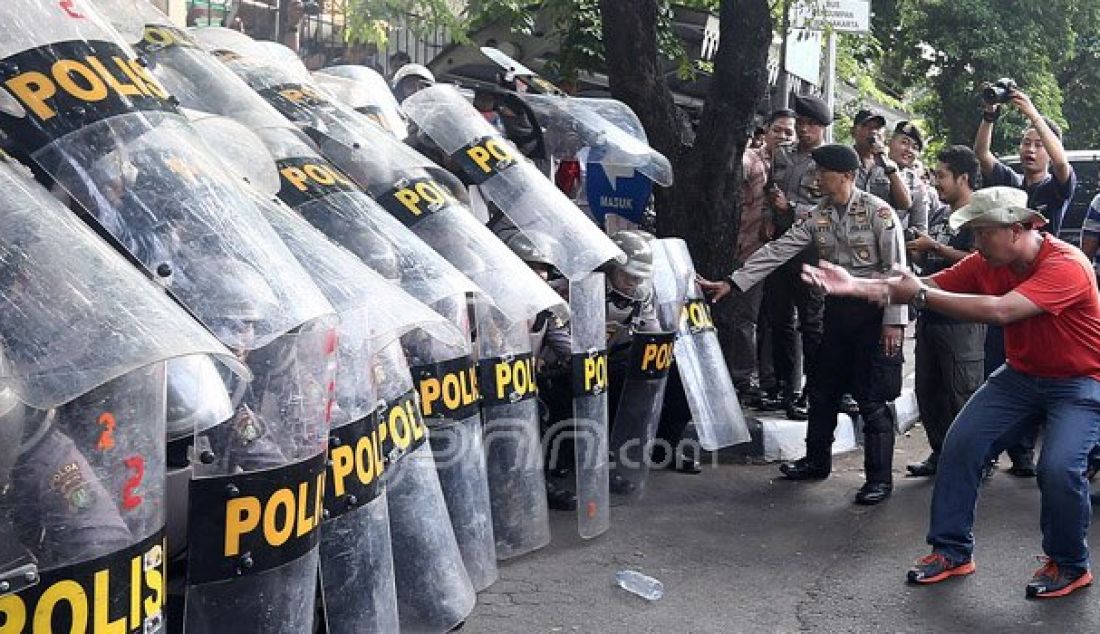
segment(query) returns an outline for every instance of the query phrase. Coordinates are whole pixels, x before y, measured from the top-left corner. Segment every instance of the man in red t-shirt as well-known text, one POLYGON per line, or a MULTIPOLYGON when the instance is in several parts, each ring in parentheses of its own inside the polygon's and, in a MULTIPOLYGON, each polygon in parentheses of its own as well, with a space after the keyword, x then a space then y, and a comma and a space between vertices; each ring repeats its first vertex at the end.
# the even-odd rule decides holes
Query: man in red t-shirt
POLYGON ((1087 456, 1100 439, 1100 300, 1091 264, 1077 248, 1038 230, 1046 221, 1040 213, 1027 208, 1027 193, 1014 188, 992 187, 973 193, 971 204, 953 213, 950 223, 955 230, 965 225, 973 230, 977 251, 946 270, 922 279, 905 272, 888 280, 855 279, 835 266, 806 267, 804 278, 829 293, 862 297, 881 303, 910 303, 964 320, 1004 326, 1007 363, 991 375, 954 420, 945 440, 933 494, 928 539, 933 554, 919 560, 907 575, 910 583, 929 584, 973 572, 973 523, 982 468, 989 458, 1017 440, 1039 416, 1044 420, 1044 444, 1037 471, 1041 496, 1041 525, 1046 562, 1026 586, 1027 597, 1062 597, 1092 582, 1086 538, 1091 512, 1085 471, 1087 456))

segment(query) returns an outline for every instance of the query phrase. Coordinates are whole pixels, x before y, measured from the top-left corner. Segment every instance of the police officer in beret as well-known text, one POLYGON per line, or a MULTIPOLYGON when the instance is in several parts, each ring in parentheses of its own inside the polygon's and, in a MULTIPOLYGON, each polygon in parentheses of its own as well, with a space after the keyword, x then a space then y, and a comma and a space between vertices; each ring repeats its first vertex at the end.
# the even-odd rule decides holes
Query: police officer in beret
MULTIPOLYGON (((809 415, 805 458, 780 466, 788 480, 825 479, 831 471, 831 451, 841 395, 846 392, 853 394, 864 422, 866 482, 854 498, 858 504, 878 504, 892 493, 892 457, 894 445, 894 420, 887 402, 899 396, 901 385, 903 329, 908 320, 906 306, 889 306, 884 309, 859 300, 828 296, 825 301, 823 338, 810 382, 809 415)), ((855 187, 855 178, 862 162, 851 146, 825 145, 813 151, 819 189, 824 197, 807 218, 799 218, 782 237, 764 246, 726 280, 714 281, 699 279, 699 283, 714 302, 733 292, 743 292, 811 244, 816 244, 821 258, 843 267, 854 276, 868 278, 888 276, 894 267, 906 265, 901 227, 896 214, 888 203, 855 187)))
POLYGON ((911 204, 906 208, 895 208, 904 227, 924 232, 928 230, 930 216, 934 194, 923 180, 921 172, 923 169, 918 160, 924 146, 923 136, 919 128, 911 122, 903 120, 897 123, 888 145, 888 158, 899 166, 899 174, 909 192, 911 204))
MULTIPOLYGON (((762 305, 771 333, 771 352, 776 383, 774 398, 762 398, 764 407, 785 409, 788 418, 805 420, 807 416, 805 395, 809 388, 809 381, 796 401, 795 394, 800 386, 801 376, 797 371, 797 346, 795 312, 801 337, 804 375, 811 376, 822 334, 823 295, 802 283, 800 278, 802 262, 817 262, 816 247, 810 243, 804 252, 779 268, 766 279, 762 305)), ((823 144, 825 129, 832 123, 833 113, 823 100, 811 95, 799 95, 794 98, 796 144, 779 148, 775 151, 769 182, 766 188, 768 211, 765 215, 765 235, 770 240, 777 239, 787 231, 799 217, 806 217, 822 199, 816 185, 816 166, 812 153, 823 144)))

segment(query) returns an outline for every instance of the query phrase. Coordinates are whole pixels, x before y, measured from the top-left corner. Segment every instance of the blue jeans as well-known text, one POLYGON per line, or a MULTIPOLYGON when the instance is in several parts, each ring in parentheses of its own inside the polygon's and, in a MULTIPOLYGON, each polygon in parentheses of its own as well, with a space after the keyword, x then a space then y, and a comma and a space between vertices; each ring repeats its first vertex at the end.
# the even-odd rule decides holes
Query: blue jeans
POLYGON ((1004 365, 994 372, 963 408, 949 430, 940 456, 933 494, 928 542, 934 550, 957 562, 969 559, 974 549, 973 525, 982 469, 989 459, 1015 442, 1038 421, 1045 422, 1043 447, 1038 466, 1038 482, 1041 494, 1041 526, 1044 552, 1059 566, 1085 569, 1090 565, 1086 538, 1091 516, 1088 483, 1084 477, 1088 455, 1100 438, 1100 382, 1088 377, 1059 379, 1033 377, 1004 365))

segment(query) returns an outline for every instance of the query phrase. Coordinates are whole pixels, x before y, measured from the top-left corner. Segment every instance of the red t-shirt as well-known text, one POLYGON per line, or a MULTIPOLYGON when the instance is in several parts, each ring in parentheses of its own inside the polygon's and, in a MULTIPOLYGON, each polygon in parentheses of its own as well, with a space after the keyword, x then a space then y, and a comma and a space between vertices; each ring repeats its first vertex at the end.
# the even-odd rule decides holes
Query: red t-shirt
POLYGON ((992 267, 977 253, 972 253, 953 266, 932 276, 932 280, 942 289, 951 292, 1001 296, 1014 290, 1026 297, 1045 312, 1039 315, 1004 326, 1006 361, 1015 370, 1038 377, 1061 378, 1088 376, 1100 380, 1100 300, 1095 273, 1083 253, 1074 246, 1048 235, 1044 240, 1032 269, 1027 275, 1017 276, 1008 266, 992 267))

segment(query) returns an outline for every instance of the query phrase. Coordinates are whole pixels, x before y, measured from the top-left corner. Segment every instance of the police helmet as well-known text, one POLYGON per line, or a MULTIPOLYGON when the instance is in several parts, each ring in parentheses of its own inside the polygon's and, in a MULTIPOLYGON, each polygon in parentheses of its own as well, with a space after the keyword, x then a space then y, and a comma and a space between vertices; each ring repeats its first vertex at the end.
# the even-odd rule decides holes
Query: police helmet
POLYGON ((411 63, 403 66, 396 71, 391 81, 391 88, 398 102, 402 102, 409 96, 421 89, 435 84, 435 77, 428 68, 420 64, 411 63))
POLYGON ((645 232, 636 230, 621 230, 611 236, 612 242, 627 255, 626 263, 612 265, 607 278, 609 289, 614 293, 633 301, 643 300, 648 294, 653 273, 653 251, 650 244, 651 236, 645 232))
POLYGON ((265 278, 249 264, 229 257, 216 257, 205 259, 197 258, 188 262, 189 266, 183 272, 183 278, 177 283, 191 288, 195 311, 222 342, 232 348, 251 350, 254 345, 254 336, 249 332, 256 323, 271 319, 280 312, 279 300, 265 278))
POLYGON ((166 395, 167 437, 170 442, 183 437, 202 432, 230 418, 233 414, 233 408, 225 385, 213 360, 209 356, 192 355, 172 359, 167 362, 167 391, 166 395))

